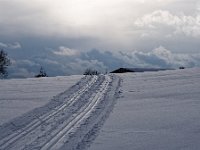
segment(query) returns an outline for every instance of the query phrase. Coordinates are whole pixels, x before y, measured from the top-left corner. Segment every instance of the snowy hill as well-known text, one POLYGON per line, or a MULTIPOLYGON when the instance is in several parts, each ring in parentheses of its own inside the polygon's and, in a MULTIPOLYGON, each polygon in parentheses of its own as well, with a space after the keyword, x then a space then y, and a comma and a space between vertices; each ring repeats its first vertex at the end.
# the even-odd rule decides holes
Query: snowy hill
POLYGON ((74 76, 60 77, 38 78, 20 79, 0 80, 0 125, 8 121, 29 111, 33 109, 41 106, 49 102, 53 97, 62 92, 63 92, 80 80, 83 77, 78 75, 74 76))
POLYGON ((136 73, 129 73, 119 75, 123 79, 121 90, 122 93, 120 99, 118 99, 113 112, 101 130, 99 135, 89 150, 156 150, 195 150, 200 149, 200 114, 200 69, 187 69, 185 70, 176 70, 156 72, 136 73))
POLYGON ((1 81, 2 88, 1 97, 2 108, 1 111, 2 117, 1 122, 5 123, 0 126, 0 150, 19 150, 24 149, 31 150, 39 149, 46 150, 53 149, 51 150, 62 149, 82 149, 86 147, 87 143, 93 136, 102 125, 114 106, 120 81, 119 77, 112 75, 100 75, 98 76, 86 76, 80 79, 80 76, 49 78, 18 80, 5 80, 1 81), (74 85, 69 88, 73 83, 74 85))
POLYGON ((155 72, 115 74, 95 76, 77 76, 35 79, 5 80, 0 81, 0 143, 0 149, 5 150, 9 150, 14 149, 19 150, 24 149, 31 150, 35 149, 50 150, 74 149, 105 150, 139 150, 174 150, 181 149, 196 150, 200 148, 199 140, 200 136, 199 128, 200 120, 200 69, 196 69, 174 70, 155 72))

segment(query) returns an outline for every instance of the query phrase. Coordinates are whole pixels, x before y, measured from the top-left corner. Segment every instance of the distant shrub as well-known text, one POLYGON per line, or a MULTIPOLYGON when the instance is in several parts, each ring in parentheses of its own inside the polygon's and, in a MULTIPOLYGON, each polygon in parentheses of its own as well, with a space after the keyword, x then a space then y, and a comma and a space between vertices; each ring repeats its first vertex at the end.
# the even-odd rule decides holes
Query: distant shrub
POLYGON ((83 75, 99 75, 100 73, 96 70, 90 69, 86 69, 83 75))
POLYGON ((180 67, 178 68, 180 69, 184 69, 186 68, 182 66, 180 67))
POLYGON ((42 66, 40 69, 40 70, 39 74, 34 77, 38 78, 43 77, 48 77, 48 74, 47 76, 46 72, 42 66))

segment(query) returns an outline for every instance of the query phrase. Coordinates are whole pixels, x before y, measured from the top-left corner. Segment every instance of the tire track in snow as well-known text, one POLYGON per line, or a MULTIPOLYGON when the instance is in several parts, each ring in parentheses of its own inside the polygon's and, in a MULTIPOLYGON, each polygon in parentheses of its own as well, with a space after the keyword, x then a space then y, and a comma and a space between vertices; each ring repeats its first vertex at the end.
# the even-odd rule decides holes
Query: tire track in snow
POLYGON ((106 78, 102 85, 101 86, 99 90, 94 96, 95 97, 91 97, 92 101, 85 107, 75 116, 74 117, 67 126, 59 131, 57 135, 55 135, 55 137, 45 144, 41 149, 42 150, 51 150, 49 149, 55 150, 60 149, 67 140, 69 140, 69 133, 80 126, 82 121, 87 118, 89 117, 90 113, 94 110, 95 106, 97 106, 98 103, 102 97, 108 89, 108 86, 111 81, 110 77, 108 76, 106 76, 106 78))
POLYGON ((48 125, 45 126, 45 130, 50 124, 50 128, 45 131, 44 134, 35 132, 38 136, 39 137, 32 142, 31 143, 26 141, 26 142, 23 143, 29 143, 27 144, 29 145, 24 148, 28 150, 31 149, 41 149, 41 148, 45 143, 51 139, 58 133, 60 129, 64 128, 67 124, 71 122, 72 119, 73 121, 74 116, 75 116, 82 111, 84 107, 90 103, 91 99, 91 95, 93 95, 93 93, 99 89, 99 87, 102 83, 104 79, 103 75, 98 78, 98 82, 95 83, 89 90, 90 91, 85 92, 78 101, 68 108, 73 110, 73 112, 70 112, 70 113, 69 117, 66 118, 61 116, 61 118, 58 116, 55 117, 57 118, 52 118, 52 120, 53 122, 48 125), (82 105, 79 104, 82 103, 82 105), (53 129, 52 127, 53 125, 53 129), (42 139, 44 140, 41 140, 42 139))
POLYGON ((87 84, 81 89, 74 93, 74 96, 68 101, 62 105, 54 109, 54 111, 46 114, 44 116, 38 117, 39 118, 34 120, 24 128, 19 130, 8 136, 3 139, 1 139, 0 144, 0 150, 4 150, 7 149, 13 145, 11 144, 13 144, 21 138, 29 133, 39 126, 44 122, 48 121, 50 118, 54 116, 67 107, 71 105, 79 99, 83 93, 87 90, 96 82, 98 78, 97 76, 93 76, 93 77, 89 83, 87 84))
MULTIPOLYGON (((41 116, 34 120, 25 127, 18 130, 12 134, 0 140, 0 150, 8 150, 13 149, 17 150, 19 149, 30 150, 37 149, 48 150, 50 149, 55 150, 64 149, 71 150, 76 148, 80 149, 79 144, 86 145, 89 143, 84 144, 84 141, 87 141, 92 134, 90 133, 96 126, 100 127, 99 122, 103 122, 103 121, 112 109, 114 102, 114 94, 118 88, 116 82, 116 76, 114 80, 112 75, 101 75, 99 76, 93 76, 87 84, 77 91, 74 91, 74 94, 64 103, 51 111, 41 116)), ((58 99, 63 97, 58 97, 58 99)))

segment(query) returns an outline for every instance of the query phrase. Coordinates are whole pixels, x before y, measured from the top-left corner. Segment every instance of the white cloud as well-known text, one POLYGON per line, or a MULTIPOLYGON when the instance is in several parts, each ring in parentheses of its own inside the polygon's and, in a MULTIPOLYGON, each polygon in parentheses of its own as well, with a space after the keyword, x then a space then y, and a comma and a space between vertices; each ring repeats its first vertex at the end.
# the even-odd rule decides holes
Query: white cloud
MULTIPOLYGON (((165 32, 166 26, 171 27, 173 30, 173 34, 183 34, 187 36, 198 37, 200 36, 200 15, 190 16, 185 15, 182 13, 179 15, 174 15, 168 11, 162 10, 158 10, 146 15, 145 15, 141 18, 136 20, 135 23, 136 26, 142 28, 147 28, 150 30, 156 30, 161 33, 164 32, 165 32)), ((168 29, 166 34, 170 35, 169 34, 168 29)))
MULTIPOLYGON (((15 0, 11 1, 7 0, 0 0, 0 32, 2 37, 11 38, 25 38, 30 37, 26 40, 31 44, 29 40, 33 37, 40 38, 57 39, 65 41, 70 41, 74 46, 69 46, 75 49, 80 49, 78 48, 86 49, 97 48, 106 50, 109 49, 116 50, 137 48, 146 49, 147 45, 151 45, 153 38, 151 38, 156 36, 159 44, 164 45, 162 40, 158 40, 163 36, 163 32, 168 37, 173 34, 180 35, 180 33, 188 36, 199 37, 199 25, 194 21, 198 19, 197 15, 198 8, 195 4, 200 0, 156 0, 152 1, 148 0, 74 0, 25 0, 15 0), (146 39, 150 40, 145 45, 141 46, 144 42, 139 39, 140 34, 143 38, 142 40, 146 39), (186 22, 192 22, 189 24, 185 23, 184 20, 190 20, 186 22), (185 12, 186 15, 181 15, 181 12, 185 12), (165 11, 155 11, 157 10, 167 10, 165 11), (185 19, 181 16, 186 16, 185 19), (140 18, 134 23, 137 18, 140 18)), ((150 48, 158 46, 159 45, 154 45, 150 48)), ((64 45, 63 43, 58 45, 64 45)))
POLYGON ((8 47, 7 44, 0 42, 0 47, 7 48, 8 47))
POLYGON ((15 0, 11 2, 9 1, 0 1, 0 24, 2 33, 9 33, 12 37, 14 34, 27 35, 25 34, 40 35, 57 35, 70 37, 91 36, 91 37, 106 38, 107 37, 115 39, 117 35, 127 37, 126 33, 129 32, 128 27, 132 25, 132 21, 133 21, 135 17, 145 13, 158 7, 161 7, 177 0, 157 0, 153 1, 145 0, 93 0, 95 1, 87 0, 57 0, 59 1, 51 0, 36 0, 32 1, 22 0, 15 0))
POLYGON ((194 54, 173 53, 173 52, 167 49, 162 46, 161 46, 157 48, 152 50, 153 51, 147 52, 134 51, 131 53, 126 53, 122 55, 121 59, 122 59, 126 62, 133 65, 133 67, 150 67, 169 68, 177 68, 181 66, 190 67, 199 67, 200 65, 200 53, 194 54))
POLYGON ((17 49, 21 48, 21 44, 18 42, 10 43, 6 43, 0 42, 0 47, 5 48, 13 49, 17 49))
POLYGON ((21 44, 18 42, 16 42, 12 44, 8 44, 8 48, 14 49, 18 49, 21 48, 21 44))
POLYGON ((72 49, 62 46, 60 46, 58 50, 52 52, 54 53, 54 54, 62 56, 75 56, 79 54, 80 53, 76 50, 72 49))
POLYGON ((171 60, 169 59, 173 56, 172 55, 171 51, 168 50, 162 46, 161 46, 157 48, 152 51, 152 53, 161 58, 168 60, 171 60))

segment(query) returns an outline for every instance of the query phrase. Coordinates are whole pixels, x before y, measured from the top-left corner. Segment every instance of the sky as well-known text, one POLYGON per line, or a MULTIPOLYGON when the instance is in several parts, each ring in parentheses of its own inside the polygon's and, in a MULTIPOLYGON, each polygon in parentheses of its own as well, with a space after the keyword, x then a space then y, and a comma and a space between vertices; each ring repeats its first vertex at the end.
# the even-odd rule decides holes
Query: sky
POLYGON ((149 67, 176 68, 180 66, 193 67, 200 67, 200 4, 199 0, 108 0, 56 0, 0 0, 0 48, 5 50, 12 61, 12 65, 8 68, 10 77, 33 77, 39 70, 40 66, 44 67, 50 76, 77 74, 82 74, 86 68, 94 68, 100 71, 109 71, 121 67, 149 67))

